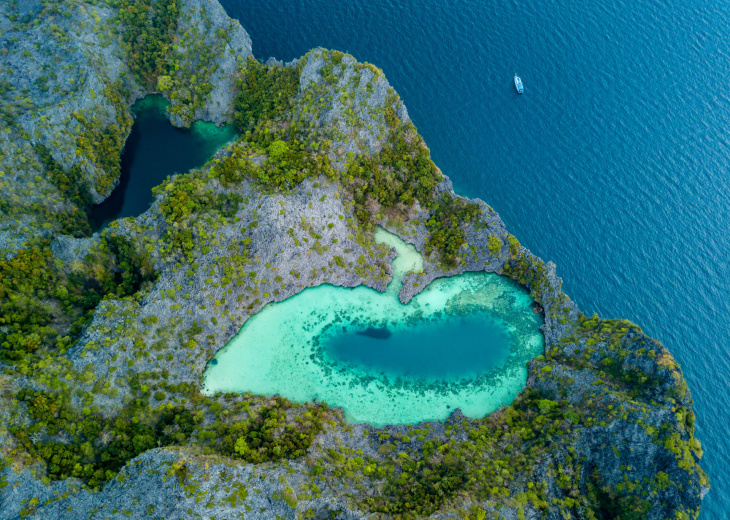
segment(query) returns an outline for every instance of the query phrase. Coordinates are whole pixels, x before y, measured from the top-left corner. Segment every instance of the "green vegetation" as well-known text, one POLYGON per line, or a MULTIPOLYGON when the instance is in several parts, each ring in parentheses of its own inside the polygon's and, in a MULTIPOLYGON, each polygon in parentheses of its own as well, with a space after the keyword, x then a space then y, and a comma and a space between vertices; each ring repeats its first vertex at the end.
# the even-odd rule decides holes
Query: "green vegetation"
POLYGON ((84 175, 79 165, 74 165, 69 171, 65 171, 53 158, 44 146, 38 144, 36 151, 51 181, 61 193, 71 201, 71 205, 64 215, 60 217, 61 226, 60 233, 69 234, 76 237, 90 236, 91 230, 86 212, 90 209, 92 201, 84 175))
MULTIPOLYGON (((443 264, 449 268, 457 265, 459 249, 467 242, 462 225, 476 219, 481 211, 478 205, 446 196, 436 198, 435 189, 443 177, 430 158, 430 153, 412 123, 401 123, 393 107, 400 103, 394 92, 388 101, 385 118, 391 127, 391 136, 378 155, 359 155, 348 160, 345 173, 341 177, 332 166, 332 154, 328 153, 326 141, 312 131, 311 124, 296 118, 295 109, 306 113, 310 110, 309 105, 295 107, 293 101, 298 90, 301 67, 268 66, 249 58, 241 70, 242 75, 234 119, 246 142, 231 147, 229 156, 217 161, 210 172, 228 188, 244 178, 253 179, 265 189, 290 190, 307 178, 323 175, 333 180, 340 179, 356 202, 354 210, 360 225, 371 230, 374 215, 382 212, 402 218, 417 199, 423 207, 435 210, 429 221, 429 251, 437 251, 443 264), (268 158, 259 166, 251 160, 262 155, 268 158)), ((329 86, 336 84, 333 68, 341 63, 344 55, 332 52, 328 64, 321 72, 329 86)), ((304 103, 314 103, 308 96, 308 92, 304 103)))
POLYGON ((489 235, 488 242, 487 246, 489 251, 492 255, 498 255, 502 248, 503 244, 499 237, 493 235, 489 235))
POLYGON ((32 424, 26 427, 12 427, 11 431, 32 456, 38 457, 46 462, 48 477, 54 480, 76 477, 81 479, 91 488, 97 490, 116 475, 129 460, 152 448, 168 446, 184 446, 192 443, 205 453, 220 454, 254 463, 301 457, 309 449, 316 434, 321 431, 326 414, 326 404, 303 408, 280 398, 266 404, 252 406, 252 402, 233 396, 227 396, 228 408, 195 392, 189 386, 174 389, 189 396, 190 403, 187 407, 169 404, 153 408, 149 405, 151 389, 135 380, 132 384, 137 396, 113 417, 103 417, 95 406, 85 406, 81 412, 71 405, 71 390, 52 392, 23 389, 18 392, 17 399, 27 405, 32 424), (48 437, 60 435, 70 440, 65 442, 53 441, 48 437), (216 418, 211 422, 204 422, 206 414, 216 418))
POLYGON ((355 214, 363 227, 370 228, 373 214, 383 210, 391 216, 399 215, 403 216, 417 199, 423 207, 433 210, 426 224, 430 233, 427 243, 426 253, 437 251, 443 265, 449 269, 458 263, 458 252, 467 241, 462 224, 474 221, 481 213, 480 207, 461 198, 454 198, 445 193, 439 197, 435 197, 435 189, 442 177, 432 160, 429 151, 411 123, 401 125, 378 156, 361 156, 350 162, 344 182, 349 179, 349 188, 352 192, 355 203, 355 214))
POLYGON ((48 247, 34 247, 18 253, 10 260, 0 260, 0 344, 0 358, 7 362, 15 362, 49 344, 57 337, 58 333, 54 328, 49 326, 52 320, 50 309, 42 302, 52 295, 57 278, 53 270, 49 268, 52 256, 48 247))
POLYGON ((466 476, 465 466, 463 462, 450 460, 442 463, 431 463, 427 461, 414 462, 407 457, 402 457, 403 472, 399 478, 390 480, 385 486, 381 495, 368 501, 367 506, 374 512, 383 513, 396 518, 409 518, 426 517, 437 511, 444 502, 454 498, 462 489, 466 476))
POLYGON ((67 172, 55 161, 46 147, 42 145, 36 145, 36 151, 41 159, 42 164, 54 185, 58 188, 61 193, 78 206, 79 209, 86 211, 92 203, 92 199, 89 192, 89 188, 79 165, 75 165, 67 172))
POLYGON ((170 180, 155 188, 156 193, 166 192, 166 196, 161 205, 161 211, 170 224, 183 222, 193 214, 197 214, 216 211, 228 216, 235 214, 242 199, 239 194, 215 194, 211 189, 206 189, 204 181, 192 176, 184 176, 170 180))
POLYGON ((279 460, 285 458, 297 458, 305 455, 315 437, 322 429, 323 423, 322 418, 327 405, 318 405, 291 420, 287 418, 287 409, 291 408, 291 403, 277 396, 272 403, 254 411, 249 409, 248 419, 233 423, 218 422, 210 428, 204 430, 203 436, 209 437, 213 433, 216 440, 215 451, 253 463, 279 460))
POLYGON ((9 362, 18 363, 40 351, 52 348, 64 350, 90 318, 96 305, 105 297, 122 298, 137 293, 145 283, 153 281, 156 277, 148 257, 138 251, 135 245, 124 237, 107 234, 96 249, 89 254, 78 271, 67 272, 57 267, 48 242, 40 242, 25 250, 19 252, 8 260, 0 260, 0 350, 0 359, 9 362))
POLYGON ((206 187, 207 179, 198 173, 175 177, 154 188, 152 192, 156 195, 166 194, 159 208, 169 225, 165 234, 165 241, 168 247, 162 250, 166 252, 175 251, 184 255, 192 262, 194 248, 199 244, 206 243, 207 232, 199 226, 194 226, 195 218, 204 215, 211 215, 223 221, 234 217, 243 199, 238 193, 214 193, 212 189, 206 187))
MULTIPOLYGON (((418 450, 394 453, 374 468, 373 475, 375 479, 386 478, 386 484, 376 496, 362 500, 371 511, 406 519, 428 516, 447 503, 467 500, 490 501, 509 504, 521 510, 528 505, 543 513, 547 512, 549 504, 546 498, 547 486, 534 472, 535 467, 556 453, 551 443, 557 436, 568 442, 576 428, 594 412, 583 415, 567 401, 552 401, 538 391, 528 388, 509 407, 482 420, 454 425, 448 429, 446 439, 426 440, 418 450), (514 495, 514 486, 525 487, 528 491, 514 495), (467 432, 467 440, 455 440, 459 432, 467 432)), ((569 453, 560 464, 559 474, 567 477, 560 484, 568 492, 579 489, 580 483, 575 466, 579 464, 578 458, 569 453)), ((565 508, 567 512, 576 507, 584 511, 593 509, 593 504, 578 493, 575 500, 565 508)), ((551 468, 548 472, 551 476, 559 472, 551 468)))
POLYGON ((457 265, 459 251, 466 242, 465 234, 462 225, 474 221, 481 213, 481 209, 478 204, 472 203, 459 197, 453 197, 446 192, 441 197, 435 211, 425 224, 430 232, 426 245, 426 253, 436 250, 440 253, 442 263, 449 267, 457 265))
POLYGON ((13 433, 25 446, 31 454, 46 461, 48 477, 55 480, 76 477, 81 479, 90 487, 97 490, 106 482, 115 477, 119 470, 132 458, 152 448, 185 443, 199 420, 183 407, 163 406, 154 410, 150 410, 143 399, 136 399, 114 418, 106 418, 85 408, 86 413, 79 413, 71 404, 71 396, 69 391, 53 393, 23 389, 18 393, 17 398, 28 405, 28 413, 34 422, 29 428, 14 428, 13 433), (71 442, 33 440, 60 433, 71 438, 71 442))
MULTIPOLYGON (((348 426, 324 405, 297 405, 280 398, 228 395, 205 398, 190 383, 173 384, 164 364, 209 355, 203 345, 218 346, 222 338, 196 321, 185 330, 180 304, 193 290, 178 282, 164 288, 160 295, 174 312, 170 322, 139 308, 157 277, 150 253, 158 251, 166 268, 194 275, 202 267, 196 262, 220 245, 216 231, 241 220, 240 181, 253 180, 263 192, 292 190, 305 180, 320 177, 339 183, 337 196, 354 212, 352 235, 362 242, 375 222, 412 220, 415 202, 420 205, 429 234, 426 246, 448 268, 456 267, 467 250, 465 226, 479 224, 480 206, 436 190, 443 178, 413 125, 398 120, 399 98, 393 93, 377 115, 356 104, 353 88, 372 89, 373 84, 361 85, 359 73, 368 68, 377 80, 383 73, 369 65, 355 65, 342 53, 326 52, 321 85, 307 87, 297 100, 301 67, 264 66, 251 58, 241 65, 235 120, 244 136, 206 168, 172 178, 155 190, 165 224, 153 229, 118 227, 140 235, 140 240, 117 234, 113 227, 96 238, 91 248, 67 266, 52 256, 49 239, 58 232, 82 236, 90 234, 86 215, 93 191, 108 193, 119 171, 119 152, 131 124, 123 84, 108 85, 103 94, 115 109, 115 121, 75 111, 66 123, 78 162, 66 170, 51 154, 62 142, 37 140, 13 126, 27 103, 2 104, 0 114, 19 137, 15 142, 2 133, 0 187, 6 189, 10 177, 25 189, 0 199, 2 214, 37 217, 26 229, 47 234, 0 258, 0 359, 6 373, 0 377, 0 393, 10 409, 9 431, 16 443, 11 462, 43 461, 50 479, 77 477, 94 490, 104 485, 132 458, 155 446, 177 446, 186 456, 260 463, 296 458, 311 468, 311 479, 295 489, 286 484, 280 498, 290 505, 321 494, 317 478, 375 517, 417 518, 439 512, 479 520, 498 516, 476 506, 461 511, 464 502, 512 507, 522 519, 530 507, 545 517, 551 509, 565 518, 642 518, 661 493, 679 492, 708 481, 698 464, 703 449, 694 436, 694 414, 680 369, 666 350, 628 322, 580 316, 549 274, 549 267, 523 249, 514 236, 487 238, 491 255, 510 254, 503 272, 528 288, 550 318, 557 320, 571 332, 528 366, 532 384, 512 404, 486 418, 413 431, 408 435, 364 433, 373 457, 345 446, 348 426), (624 464, 620 482, 608 483, 585 456, 587 452, 627 459, 628 446, 612 445, 585 436, 619 424, 637 425, 663 452, 665 471, 652 478, 639 478, 624 464), (99 344, 87 344, 74 363, 102 347, 109 349, 106 361, 75 370, 65 355, 96 312, 115 319, 114 327, 100 328, 99 344), (370 130, 383 150, 372 155, 358 138, 370 130), (316 118, 337 103, 342 120, 324 124, 316 118), (326 446, 312 442, 328 425, 334 430, 326 446), (342 88, 340 80, 344 67, 354 68, 351 84, 342 88), (87 164, 103 171, 97 180, 83 177, 87 164), (594 382, 576 393, 575 373, 594 382), (105 398, 119 396, 118 410, 109 405, 105 398), (10 376, 26 387, 15 393, 10 376), (35 188, 47 187, 33 198, 35 188)), ((129 66, 144 88, 157 88, 172 100, 171 111, 188 123, 213 88, 206 80, 216 69, 212 59, 225 45, 225 29, 210 47, 191 30, 182 35, 185 56, 172 51, 180 10, 175 0, 110 0, 118 9, 129 66)), ((206 308, 220 307, 226 298, 239 298, 241 314, 252 314, 272 290, 251 264, 261 262, 248 231, 260 224, 253 208, 251 221, 240 227, 241 235, 205 267, 206 282, 220 290, 206 308)), ((238 317, 226 312, 205 316, 216 329, 228 330, 238 317)), ((317 226, 308 226, 310 251, 323 255, 327 248, 317 226)), ((362 256, 354 268, 357 274, 385 271, 362 256)), ((168 473, 185 483, 187 467, 181 462, 168 473)), ((348 261, 334 255, 331 264, 348 269, 348 261)), ((292 268, 291 274, 304 285, 308 275, 292 268)), ((48 5, 54 16, 64 16, 61 5, 48 5)), ((5 99, 10 87, 0 81, 0 95, 5 99)), ((266 273, 279 284, 281 276, 266 273)))
POLYGON ((92 113, 84 113, 74 112, 73 116, 80 125, 82 130, 76 141, 77 149, 77 154, 89 161, 100 170, 100 175, 96 180, 95 188, 97 192, 103 195, 108 195, 111 191, 121 172, 121 155, 127 136, 131 129, 133 121, 126 100, 122 94, 123 88, 118 84, 113 87, 107 86, 104 91, 105 98, 113 105, 115 117, 114 121, 108 124, 102 122, 92 113))
POLYGON ((504 268, 504 274, 511 277, 521 284, 530 288, 533 295, 540 304, 544 306, 549 302, 543 300, 543 296, 549 292, 550 287, 550 283, 548 279, 546 267, 543 261, 531 255, 521 254, 519 250, 520 246, 519 242, 512 235, 508 235, 508 241, 511 257, 504 268))
POLYGON ((211 176, 217 176, 227 188, 246 178, 256 181, 263 189, 289 191, 305 179, 321 175, 331 178, 336 178, 336 172, 332 169, 328 156, 311 152, 304 143, 296 140, 282 141, 279 137, 286 137, 263 130, 249 135, 252 147, 234 146, 231 155, 217 161, 211 171, 211 176), (259 167, 250 160, 251 156, 267 153, 268 159, 259 167))
MULTIPOLYGON (((158 78, 156 88, 170 100, 171 104, 168 108, 168 113, 185 126, 189 126, 199 117, 200 112, 211 100, 210 95, 214 88, 212 82, 215 75, 224 72, 225 77, 230 76, 230 71, 222 71, 221 57, 230 52, 231 36, 236 24, 233 20, 212 30, 213 22, 204 8, 195 8, 182 11, 175 37, 175 45, 168 57, 166 73, 158 78)), ((228 82, 234 78, 226 78, 228 82)))
POLYGON ((234 122, 241 133, 254 130, 261 122, 277 120, 290 112, 293 106, 292 100, 298 89, 301 67, 284 67, 277 65, 263 65, 250 56, 241 70, 242 77, 238 85, 240 90, 236 100, 234 122))
POLYGON ((122 298, 136 294, 144 285, 155 281, 157 277, 150 259, 147 255, 140 253, 135 245, 130 240, 123 236, 106 233, 98 251, 94 252, 85 259, 89 266, 105 266, 104 269, 87 270, 80 273, 70 273, 69 280, 77 296, 74 305, 86 310, 93 310, 103 298, 122 298))
POLYGON ((573 356, 566 356, 557 351, 554 355, 564 364, 578 368, 589 368, 597 372, 604 380, 613 382, 623 388, 632 398, 649 397, 659 392, 667 379, 675 386, 673 391, 679 398, 686 394, 686 385, 674 385, 678 379, 678 367, 661 343, 646 337, 639 327, 625 320, 602 320, 595 314, 589 319, 580 313, 576 333, 561 340, 562 344, 577 343, 585 346, 581 349, 583 355, 573 356), (661 363, 652 372, 646 372, 641 362, 647 354, 661 363), (672 373, 676 373, 675 377, 667 378, 667 374, 662 372, 662 368, 672 373))
POLYGON ((415 199, 430 207, 433 196, 433 190, 442 178, 430 157, 430 153, 412 125, 406 125, 375 157, 362 156, 351 162, 346 173, 352 178, 358 180, 351 184, 355 199, 361 211, 358 216, 364 221, 368 220, 362 214, 369 199, 375 201, 384 208, 392 208, 399 203, 405 206, 411 206, 415 199))
POLYGON ((180 9, 176 0, 118 0, 119 21, 124 25, 123 40, 128 57, 128 65, 142 86, 153 88, 157 85, 158 78, 166 73, 168 67, 167 60, 171 51, 173 36, 177 28, 180 9))
POLYGON ((129 110, 118 85, 106 85, 103 94, 110 107, 73 110, 65 120, 52 127, 45 115, 36 123, 45 133, 54 135, 47 140, 35 138, 17 128, 12 133, 4 134, 0 156, 0 210, 9 221, 24 222, 31 227, 20 227, 27 233, 32 227, 41 230, 41 235, 50 238, 58 234, 80 237, 88 236, 92 233, 87 214, 93 202, 92 193, 109 194, 120 173, 120 154, 132 121, 129 110), (62 145, 60 139, 60 127, 64 135, 62 145))
MULTIPOLYGON (((648 512, 651 507, 651 503, 637 494, 629 494, 621 493, 620 490, 605 484, 597 469, 591 475, 588 484, 588 497, 598 505, 597 509, 602 514, 603 518, 618 518, 622 520, 641 520, 645 519, 648 512)), ((622 486, 635 491, 641 491, 636 489, 637 486, 629 481, 628 485, 622 486)))
MULTIPOLYGON (((662 475, 633 479, 630 467, 621 468, 626 472, 619 483, 607 484, 595 469, 584 472, 587 461, 585 456, 579 456, 576 447, 582 431, 595 425, 605 426, 628 413, 640 410, 638 403, 594 399, 576 406, 564 397, 546 395, 533 388, 528 388, 507 408, 481 420, 458 423, 447 428, 446 437, 427 440, 414 450, 399 451, 393 444, 381 444, 381 458, 333 457, 331 479, 344 478, 348 471, 359 470, 373 482, 383 482, 369 498, 361 499, 361 504, 380 518, 390 517, 406 519, 422 518, 438 511, 449 511, 465 502, 477 501, 517 508, 517 518, 524 518, 528 507, 544 516, 551 510, 566 517, 601 519, 616 518, 643 519, 653 502, 652 496, 660 490, 679 485, 662 475), (548 479, 556 485, 563 498, 547 498, 556 491, 549 489, 548 479), (582 478, 586 473, 588 477, 586 494, 582 478)), ((684 454, 682 459, 691 471, 700 471, 693 456, 684 454)), ((676 452, 685 449, 675 433, 676 452)), ((596 451, 613 449, 605 445, 589 447, 596 451)), ((660 435, 655 442, 664 442, 660 435)))

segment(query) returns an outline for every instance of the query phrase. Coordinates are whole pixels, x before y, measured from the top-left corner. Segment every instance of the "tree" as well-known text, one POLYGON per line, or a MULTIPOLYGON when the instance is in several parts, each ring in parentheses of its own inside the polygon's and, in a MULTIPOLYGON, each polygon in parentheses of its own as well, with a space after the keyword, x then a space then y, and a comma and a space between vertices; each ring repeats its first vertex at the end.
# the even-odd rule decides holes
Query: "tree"
POLYGON ((164 75, 159 77, 157 85, 157 90, 163 92, 170 91, 173 87, 173 82, 171 76, 164 75))
POLYGON ((493 255, 498 255, 501 250, 502 246, 502 242, 498 237, 493 235, 489 235, 488 240, 488 248, 489 252, 493 255))
POLYGON ((282 155, 286 154, 289 150, 289 145, 284 141, 280 140, 276 140, 270 145, 268 149, 269 155, 270 160, 275 161, 279 159, 282 155))
POLYGON ((236 440, 234 447, 234 451, 240 455, 242 457, 244 457, 248 448, 248 447, 244 438, 242 437, 241 437, 236 440))

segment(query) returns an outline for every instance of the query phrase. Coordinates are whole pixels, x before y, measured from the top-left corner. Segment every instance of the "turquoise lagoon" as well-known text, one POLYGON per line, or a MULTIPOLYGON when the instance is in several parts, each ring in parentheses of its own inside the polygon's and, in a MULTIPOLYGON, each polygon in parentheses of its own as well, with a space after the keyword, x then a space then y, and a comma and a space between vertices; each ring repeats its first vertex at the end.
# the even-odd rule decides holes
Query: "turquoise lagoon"
POLYGON ((533 311, 533 300, 525 290, 507 278, 491 273, 470 273, 434 281, 408 304, 401 304, 397 298, 405 272, 422 270, 422 258, 415 248, 394 235, 378 228, 375 240, 396 248, 398 255, 393 262, 395 276, 384 293, 366 287, 346 288, 325 285, 308 289, 282 302, 269 304, 246 322, 239 332, 216 356, 204 372, 204 393, 231 392, 279 395, 299 403, 315 400, 343 408, 348 421, 369 423, 377 426, 446 419, 457 407, 468 417, 481 417, 512 401, 523 387, 527 376, 525 362, 543 352, 542 318, 533 311))

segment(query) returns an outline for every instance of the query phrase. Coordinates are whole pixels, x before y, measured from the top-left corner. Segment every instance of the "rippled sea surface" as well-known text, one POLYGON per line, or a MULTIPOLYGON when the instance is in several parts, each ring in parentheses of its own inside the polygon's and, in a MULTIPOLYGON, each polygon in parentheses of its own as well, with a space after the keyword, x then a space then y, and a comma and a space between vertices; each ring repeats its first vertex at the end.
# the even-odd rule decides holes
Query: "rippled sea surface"
POLYGON ((703 504, 702 519, 723 518, 730 509, 729 429, 730 419, 730 306, 728 302, 730 243, 730 110, 728 82, 730 78, 730 0, 570 0, 520 1, 432 0, 421 2, 378 0, 339 2, 323 0, 220 0, 231 16, 238 18, 252 37, 254 55, 290 60, 317 46, 339 49, 380 66, 409 109, 409 113, 432 150, 434 160, 453 181, 458 193, 484 199, 499 212, 510 230, 537 255, 556 262, 566 290, 584 312, 629 319, 663 342, 680 362, 694 396, 698 433, 706 452, 703 464, 714 487, 703 504), (526 94, 517 97, 511 80, 516 71, 523 79, 526 94))

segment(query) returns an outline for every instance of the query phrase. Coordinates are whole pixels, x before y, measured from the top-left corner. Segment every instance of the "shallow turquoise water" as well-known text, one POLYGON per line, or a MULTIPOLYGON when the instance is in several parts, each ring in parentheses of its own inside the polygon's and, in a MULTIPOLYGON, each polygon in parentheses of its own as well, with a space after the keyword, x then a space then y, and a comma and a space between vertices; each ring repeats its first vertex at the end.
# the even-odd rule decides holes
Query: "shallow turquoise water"
POLYGON ((149 95, 133 105, 135 121, 122 156, 120 183, 104 202, 92 208, 91 219, 97 229, 116 219, 139 215, 146 211, 153 199, 152 188, 162 183, 169 175, 186 172, 201 166, 223 145, 235 139, 237 135, 232 125, 217 127, 212 123, 196 121, 190 129, 174 128, 166 118, 166 109, 169 104, 161 95, 149 95))
POLYGON ((526 362, 543 351, 542 320, 532 309, 532 297, 509 279, 488 273, 472 273, 436 281, 405 306, 397 298, 403 273, 421 268, 421 257, 415 249, 383 230, 377 230, 375 239, 396 248, 399 254, 394 261, 394 279, 383 294, 366 287, 345 288, 326 285, 306 290, 282 302, 268 305, 245 323, 241 330, 216 356, 204 373, 204 393, 249 392, 268 395, 278 394, 297 402, 320 401, 343 408, 348 420, 376 425, 413 423, 424 420, 443 420, 457 407, 468 416, 480 417, 513 400, 527 379, 526 362))

